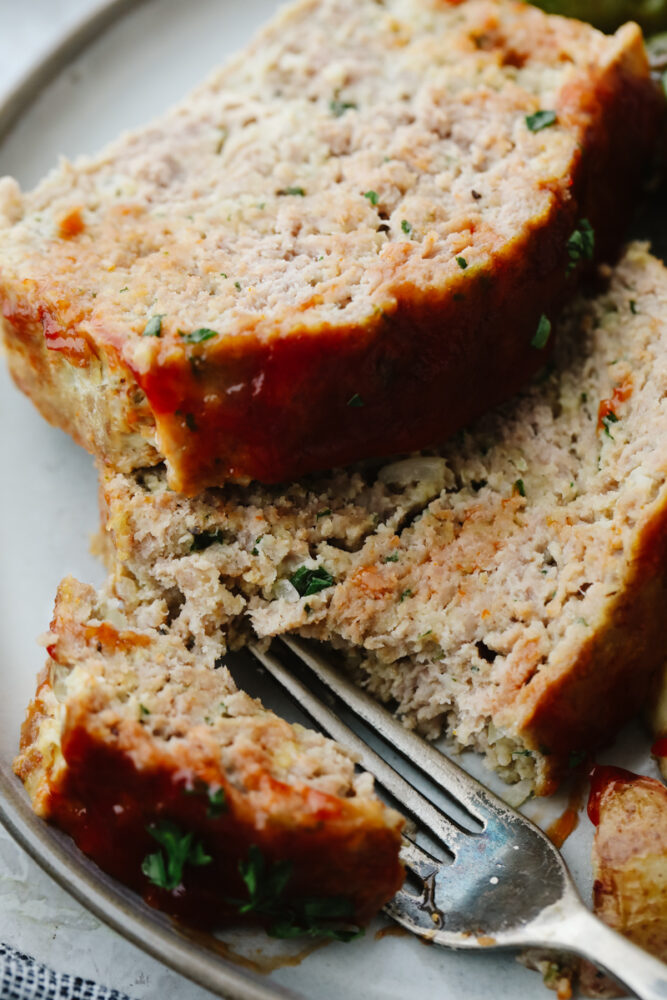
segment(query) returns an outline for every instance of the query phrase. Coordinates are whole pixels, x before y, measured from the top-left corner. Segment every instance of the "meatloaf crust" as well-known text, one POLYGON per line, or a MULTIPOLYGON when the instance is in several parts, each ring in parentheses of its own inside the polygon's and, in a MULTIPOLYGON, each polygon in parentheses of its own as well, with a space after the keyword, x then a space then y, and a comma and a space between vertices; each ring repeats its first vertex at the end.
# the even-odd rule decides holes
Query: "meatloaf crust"
POLYGON ((613 37, 510 0, 469 0, 465 2, 302 0, 279 15, 249 48, 178 107, 145 129, 122 138, 94 159, 61 165, 25 197, 6 179, 1 192, 0 293, 10 372, 46 417, 111 466, 125 472, 165 459, 171 488, 190 493, 228 480, 276 482, 333 465, 433 444, 516 390, 542 364, 545 334, 593 247, 581 243, 581 226, 592 225, 599 254, 613 249, 637 188, 639 172, 655 133, 662 102, 651 83, 640 31, 628 24, 613 37))
POLYGON ((398 857, 403 819, 374 795, 370 774, 356 774, 353 755, 319 734, 285 722, 237 689, 225 667, 194 657, 166 630, 130 627, 118 609, 70 577, 60 586, 49 643, 50 658, 25 721, 15 770, 25 784, 37 812, 72 835, 79 847, 109 872, 142 893, 150 903, 201 926, 252 918, 278 930, 287 923, 309 932, 308 915, 317 911, 319 929, 328 932, 327 914, 350 924, 364 924, 399 888, 404 874, 398 857), (156 831, 190 839, 190 851, 169 885, 161 870, 155 871, 156 831), (254 904, 242 909, 250 889, 240 876, 249 859, 259 866, 254 904), (282 871, 283 886, 273 899, 260 881, 282 871))

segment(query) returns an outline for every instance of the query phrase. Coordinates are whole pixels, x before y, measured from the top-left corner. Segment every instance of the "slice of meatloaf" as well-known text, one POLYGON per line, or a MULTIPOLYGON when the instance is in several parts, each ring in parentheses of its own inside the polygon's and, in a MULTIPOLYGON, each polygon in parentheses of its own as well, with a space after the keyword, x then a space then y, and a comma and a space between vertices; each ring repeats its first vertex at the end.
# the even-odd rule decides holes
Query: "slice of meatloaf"
POLYGON ((541 364, 551 320, 576 283, 581 261, 614 245, 636 192, 639 170, 653 139, 662 100, 651 82, 639 28, 628 24, 613 37, 510 0, 385 0, 301 0, 278 15, 247 49, 173 110, 144 129, 125 136, 93 159, 63 164, 25 197, 9 179, 1 187, 0 294, 9 362, 14 379, 47 417, 120 472, 166 460, 170 486, 188 493, 229 480, 275 482, 337 464, 422 447, 440 440, 517 389, 541 364))
POLYGON ((297 930, 331 932, 332 925, 365 923, 397 890, 403 878, 399 858, 402 818, 375 798, 371 776, 356 773, 352 755, 319 734, 285 722, 237 688, 225 667, 198 653, 190 654, 169 630, 130 626, 117 602, 109 602, 70 577, 60 585, 50 639, 50 659, 23 728, 21 751, 14 768, 25 783, 37 812, 65 829, 100 866, 142 892, 150 902, 199 924, 214 924, 247 916, 261 921, 280 936, 297 930))
POLYGON ((633 245, 614 272, 603 271, 607 286, 594 300, 579 299, 562 323, 554 362, 518 397, 482 419, 436 453, 306 480, 287 488, 218 488, 191 500, 170 491, 160 469, 126 476, 109 472, 103 480, 105 535, 114 588, 135 614, 156 626, 166 622, 187 642, 204 651, 226 635, 234 644, 242 641, 250 622, 259 637, 295 632, 326 641, 341 652, 365 687, 394 706, 406 723, 433 737, 445 729, 458 746, 478 748, 503 776, 547 793, 580 752, 601 745, 642 704, 652 677, 667 656, 667 634, 663 626, 667 588, 667 272, 641 245, 633 245))
MULTIPOLYGON (((592 855, 593 867, 593 900, 595 913, 610 926, 663 961, 667 961, 667 788, 655 778, 637 775, 619 768, 604 766, 593 769, 588 813, 596 828, 592 855)), ((623 992, 587 963, 582 967, 582 986, 586 996, 619 996, 623 992)))

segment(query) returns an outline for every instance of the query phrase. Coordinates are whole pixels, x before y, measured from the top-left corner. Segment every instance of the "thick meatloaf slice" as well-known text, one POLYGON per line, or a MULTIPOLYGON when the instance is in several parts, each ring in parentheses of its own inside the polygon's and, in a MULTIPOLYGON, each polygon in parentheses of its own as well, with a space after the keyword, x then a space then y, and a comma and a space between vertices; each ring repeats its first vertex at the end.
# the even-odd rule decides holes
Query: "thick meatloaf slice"
POLYGON ((91 160, 60 164, 30 195, 4 181, 4 227, 0 232, 0 295, 10 367, 15 380, 47 416, 111 466, 124 472, 165 459, 171 487, 188 493, 232 479, 276 482, 333 465, 433 444, 514 391, 543 361, 539 346, 593 245, 608 250, 622 228, 661 103, 652 85, 639 29, 629 24, 613 37, 510 0, 302 0, 279 14, 248 48, 163 118, 115 143, 91 160))
POLYGON ((353 756, 319 734, 282 720, 237 688, 225 666, 187 651, 169 629, 134 628, 118 606, 69 577, 60 585, 50 639, 50 658, 23 728, 21 751, 14 768, 25 783, 37 812, 61 826, 105 869, 142 892, 151 903, 203 925, 235 920, 245 913, 279 931, 329 929, 331 917, 348 924, 366 922, 400 887, 403 872, 398 858, 403 820, 374 796, 372 777, 356 773, 353 756))
POLYGON ((667 272, 642 246, 634 244, 614 272, 601 272, 607 286, 594 300, 578 299, 562 323, 554 361, 519 397, 478 421, 439 452, 302 481, 288 488, 220 488, 189 499, 170 491, 159 469, 130 476, 108 473, 103 482, 107 548, 114 588, 134 613, 157 625, 168 620, 184 641, 201 648, 242 640, 249 622, 260 637, 292 632, 326 641, 340 651, 365 687, 393 706, 406 723, 433 737, 445 729, 457 746, 478 748, 503 776, 543 793, 550 791, 575 755, 604 743, 643 702, 651 679, 667 655, 667 634, 663 626, 667 586, 667 272))

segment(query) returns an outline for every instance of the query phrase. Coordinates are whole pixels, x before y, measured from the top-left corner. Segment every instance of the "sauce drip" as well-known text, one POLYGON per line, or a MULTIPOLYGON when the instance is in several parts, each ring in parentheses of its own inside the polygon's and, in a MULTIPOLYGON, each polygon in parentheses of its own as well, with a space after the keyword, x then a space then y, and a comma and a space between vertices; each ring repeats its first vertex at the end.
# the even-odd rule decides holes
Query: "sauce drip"
POLYGON ((545 833, 556 847, 560 849, 567 839, 577 827, 579 822, 579 813, 584 803, 587 790, 587 773, 583 772, 575 776, 570 792, 567 805, 562 814, 550 824, 545 833))
POLYGON ((593 767, 590 777, 590 791, 587 809, 589 818, 596 827, 600 822, 600 804, 607 790, 615 786, 634 782, 638 776, 623 768, 605 765, 593 767))

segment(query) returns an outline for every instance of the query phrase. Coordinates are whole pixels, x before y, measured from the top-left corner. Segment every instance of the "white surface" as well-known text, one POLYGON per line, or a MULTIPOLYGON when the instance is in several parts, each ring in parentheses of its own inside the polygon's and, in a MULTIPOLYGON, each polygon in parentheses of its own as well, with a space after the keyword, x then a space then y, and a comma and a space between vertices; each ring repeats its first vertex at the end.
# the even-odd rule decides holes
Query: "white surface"
MULTIPOLYGON (((92 151, 124 127, 140 123, 178 97, 213 65, 240 46, 276 4, 272 0, 150 0, 116 27, 54 82, 0 149, 0 173, 14 173, 25 186, 34 183, 59 155, 92 151)), ((91 583, 101 580, 103 572, 87 552, 88 535, 96 529, 96 486, 91 460, 59 432, 45 425, 0 369, 0 465, 12 489, 0 490, 0 633, 2 640, 3 697, 0 701, 0 759, 8 761, 17 746, 19 722, 44 657, 34 638, 48 626, 56 584, 68 571, 91 583)), ((203 1000, 211 995, 175 975, 106 928, 51 881, 0 829, 0 938, 58 968, 105 982, 144 1000, 203 1000)), ((274 973, 275 979, 314 998, 460 998, 464 1000, 509 1000, 548 997, 538 978, 517 966, 511 955, 451 953, 404 938, 388 937, 376 942, 370 932, 363 943, 325 946, 297 968, 274 973)), ((89 0, 0 0, 0 93, 19 76, 30 61, 44 51, 63 28, 95 5, 89 0)), ((585 818, 565 850, 586 899, 590 893, 587 857, 591 830, 585 818)), ((646 760, 645 741, 631 731, 625 745, 609 757, 653 774, 646 760)), ((558 810, 557 804, 537 803, 532 814, 543 820, 558 810)))

